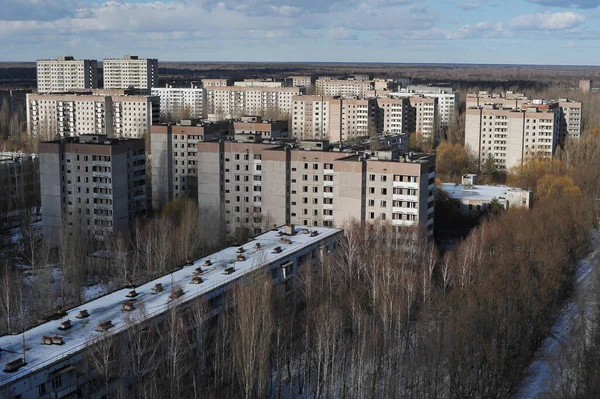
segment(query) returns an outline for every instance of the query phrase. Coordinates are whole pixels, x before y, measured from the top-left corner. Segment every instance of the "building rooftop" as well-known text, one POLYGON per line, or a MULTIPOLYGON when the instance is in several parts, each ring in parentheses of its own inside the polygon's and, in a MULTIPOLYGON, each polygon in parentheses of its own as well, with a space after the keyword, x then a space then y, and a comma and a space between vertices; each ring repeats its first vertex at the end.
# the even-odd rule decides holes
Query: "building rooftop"
POLYGON ((495 198, 499 199, 502 198, 506 198, 507 192, 511 191, 516 192, 527 192, 527 190, 505 186, 479 185, 471 185, 473 186, 451 183, 441 183, 441 189, 447 193, 451 198, 459 200, 469 200, 490 201, 495 198))
POLYGON ((126 138, 109 138, 108 136, 100 134, 84 134, 77 136, 67 136, 60 139, 43 142, 46 143, 72 143, 85 144, 108 145, 113 145, 118 144, 122 142, 143 140, 144 139, 126 138))
POLYGON ((303 232, 303 227, 294 227, 295 235, 289 236, 284 235, 285 227, 281 227, 256 237, 243 246, 244 250, 242 254, 238 253, 238 247, 230 247, 195 261, 191 265, 137 287, 137 296, 131 299, 126 296, 132 289, 122 289, 92 301, 68 310, 67 315, 40 325, 21 334, 0 337, 0 362, 5 363, 23 357, 23 338, 26 346, 26 364, 17 371, 9 373, 0 370, 0 387, 34 371, 45 367, 82 350, 93 340, 108 334, 114 335, 127 327, 126 320, 143 321, 139 309, 145 309, 144 319, 156 316, 166 311, 172 302, 170 295, 178 288, 183 289, 183 295, 175 299, 176 303, 185 303, 236 280, 249 273, 284 258, 289 254, 308 247, 325 238, 332 237, 339 233, 340 229, 311 227, 310 234, 303 232), (42 345, 43 337, 52 337, 56 335, 62 337, 64 345, 42 345), (106 333, 96 332, 97 325, 110 320, 113 326, 106 333), (201 284, 191 284, 195 269, 202 267, 201 284), (136 309, 129 312, 121 309, 126 301, 131 301, 136 309), (61 331, 58 326, 70 319, 71 328, 61 331), (90 315, 82 319, 75 318, 84 309, 90 315), (160 283, 164 289, 160 292, 154 292, 153 288, 160 283), (232 267, 236 270, 230 274, 224 271, 232 267), (290 240, 289 244, 280 242, 284 237, 290 240), (238 260, 238 255, 242 255, 246 260, 238 260), (273 251, 277 247, 281 247, 281 252, 273 251))

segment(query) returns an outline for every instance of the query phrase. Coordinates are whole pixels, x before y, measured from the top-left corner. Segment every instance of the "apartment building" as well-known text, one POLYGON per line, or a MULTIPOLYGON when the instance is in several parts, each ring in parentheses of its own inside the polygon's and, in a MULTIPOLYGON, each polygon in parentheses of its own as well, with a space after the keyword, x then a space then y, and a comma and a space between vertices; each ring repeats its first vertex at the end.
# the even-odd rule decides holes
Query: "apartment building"
POLYGON ((245 79, 242 81, 238 81, 234 82, 234 87, 270 87, 274 88, 279 87, 283 87, 283 82, 275 81, 272 79, 245 79))
POLYGON ((326 78, 318 78, 315 84, 315 94, 323 96, 336 96, 345 97, 364 98, 366 92, 373 89, 373 83, 368 80, 342 80, 326 78))
POLYGON ((354 219, 364 223, 387 219, 395 226, 421 226, 432 232, 433 224, 435 169, 435 156, 420 154, 400 156, 398 150, 384 150, 355 154, 330 150, 328 141, 302 141, 296 148, 274 143, 244 142, 199 143, 198 170, 199 206, 224 220, 227 233, 232 234, 244 228, 260 231, 273 223, 293 223, 305 226, 334 226, 341 227, 354 219))
POLYGON ((302 94, 305 89, 292 87, 216 87, 207 87, 206 94, 207 99, 206 104, 208 114, 217 120, 231 119, 235 119, 245 115, 258 115, 273 119, 288 119, 292 109, 293 97, 302 94))
POLYGON ((58 137, 66 137, 84 134, 104 134, 110 137, 139 138, 148 133, 152 124, 159 123, 160 111, 160 98, 153 96, 107 95, 95 95, 87 93, 81 94, 27 94, 27 126, 29 134, 33 136, 39 135, 46 140, 58 137))
POLYGON ((292 87, 310 87, 312 84, 312 79, 310 75, 306 75, 308 76, 290 76, 286 79, 292 87))
POLYGON ((60 56, 56 60, 50 59, 39 60, 36 62, 37 78, 37 89, 38 93, 49 93, 70 91, 76 89, 94 89, 98 87, 98 77, 97 72, 98 68, 96 60, 76 60, 71 56, 60 56))
POLYGON ((300 139, 315 139, 337 141, 334 139, 340 136, 341 128, 341 100, 332 96, 309 95, 305 96, 293 96, 293 108, 290 116, 292 133, 292 137, 300 139))
POLYGON ((177 124, 152 125, 150 138, 152 159, 152 204, 153 210, 158 211, 169 202, 176 199, 187 198, 197 200, 198 190, 198 170, 197 143, 204 141, 210 141, 225 138, 230 134, 230 122, 212 123, 199 123, 195 121, 184 120, 177 124))
MULTIPOLYGON (((268 274, 275 294, 288 311, 302 299, 296 293, 297 279, 303 267, 320 266, 324 257, 336 252, 343 231, 336 229, 287 226, 270 230, 239 247, 230 247, 197 260, 190 265, 135 288, 136 297, 132 305, 124 305, 131 289, 122 289, 68 310, 68 314, 59 319, 46 322, 21 334, 0 337, 3 361, 11 365, 0 372, 0 398, 70 398, 74 397, 103 398, 123 395, 135 398, 136 392, 131 390, 139 383, 140 374, 136 377, 120 367, 108 367, 108 379, 120 383, 98 383, 99 366, 89 361, 91 354, 108 343, 117 355, 114 360, 127 357, 134 346, 133 341, 142 337, 147 343, 148 353, 134 353, 141 358, 156 362, 158 371, 151 375, 153 385, 169 385, 167 374, 161 372, 165 359, 161 357, 166 351, 156 350, 155 341, 168 331, 169 312, 176 308, 178 312, 178 331, 188 337, 199 327, 191 314, 194 307, 201 303, 207 306, 204 325, 207 336, 204 346, 197 340, 184 340, 187 344, 180 348, 181 353, 194 354, 194 364, 212 365, 216 349, 214 343, 215 330, 219 325, 218 320, 227 309, 228 295, 238 282, 268 274), (144 325, 152 325, 157 330, 149 331, 143 329, 144 325), (63 333, 60 327, 67 323, 71 327, 63 333), (26 347, 26 355, 21 355, 26 347)), ((186 390, 198 389, 191 379, 181 378, 186 390)))
POLYGON ((35 208, 39 207, 40 201, 40 190, 39 159, 35 154, 31 154, 0 152, 0 186, 2 189, 2 195, 0 195, 0 216, 5 217, 14 212, 21 210, 35 208))
POLYGON ((202 79, 202 84, 204 88, 217 87, 223 87, 232 86, 232 80, 230 79, 202 79))
POLYGON ((394 134, 411 133, 415 132, 415 112, 408 97, 401 97, 399 98, 377 98, 377 131, 386 134, 394 134))
POLYGON ((83 135, 49 142, 42 142, 39 147, 41 200, 44 236, 53 239, 57 238, 62 227, 67 228, 77 234, 85 232, 99 239, 118 232, 127 233, 135 220, 146 216, 146 168, 145 141, 140 139, 127 140, 111 139, 104 135, 83 135))
POLYGON ((561 110, 560 132, 559 143, 565 143, 568 138, 573 139, 577 139, 581 137, 582 125, 582 102, 574 101, 567 99, 560 99, 555 102, 561 110))
POLYGON ((411 111, 414 113, 414 124, 415 132, 425 138, 431 140, 435 143, 439 142, 440 138, 440 129, 439 116, 438 99, 434 97, 416 97, 414 96, 410 98, 411 111))
POLYGON ((327 140, 334 142, 339 142, 370 135, 376 133, 377 123, 377 99, 346 99, 330 96, 296 96, 293 100, 293 108, 291 117, 293 138, 327 140))
POLYGON ((503 109, 520 110, 531 108, 543 110, 556 110, 560 113, 559 142, 562 146, 568 137, 574 139, 581 137, 582 121, 582 103, 564 98, 552 100, 538 99, 532 99, 521 93, 517 93, 510 91, 498 94, 485 91, 479 91, 481 92, 469 94, 466 101, 466 108, 478 107, 493 106, 503 109))
POLYGON ((288 138, 288 130, 289 122, 281 120, 263 120, 263 118, 259 116, 244 116, 238 120, 232 121, 233 133, 237 135, 240 134, 248 134, 259 135, 266 140, 288 138))
POLYGON ((559 140, 560 118, 560 110, 531 106, 522 110, 503 109, 497 106, 476 107, 466 109, 465 134, 465 145, 472 150, 479 160, 480 168, 488 157, 493 158, 496 167, 504 170, 521 165, 524 160, 532 158, 550 159, 553 155, 559 140))
POLYGON ((458 94, 454 92, 452 88, 444 87, 413 85, 409 85, 405 88, 398 92, 390 93, 390 97, 394 98, 409 97, 415 97, 433 98, 437 99, 438 109, 437 118, 441 129, 447 127, 452 117, 454 116, 459 98, 458 94))
POLYGON ((584 93, 586 93, 591 92, 593 83, 593 81, 588 79, 584 79, 579 81, 579 90, 584 93))
POLYGON ((152 96, 156 96, 160 98, 160 115, 162 120, 167 121, 176 121, 180 119, 190 119, 203 118, 205 109, 206 94, 206 89, 197 87, 181 88, 177 88, 167 85, 167 87, 161 88, 152 88, 151 92, 152 96))
POLYGON ((121 59, 103 59, 103 67, 104 89, 125 89, 132 88, 140 94, 151 94, 151 89, 158 86, 158 59, 142 59, 137 56, 130 55, 126 55, 121 59))

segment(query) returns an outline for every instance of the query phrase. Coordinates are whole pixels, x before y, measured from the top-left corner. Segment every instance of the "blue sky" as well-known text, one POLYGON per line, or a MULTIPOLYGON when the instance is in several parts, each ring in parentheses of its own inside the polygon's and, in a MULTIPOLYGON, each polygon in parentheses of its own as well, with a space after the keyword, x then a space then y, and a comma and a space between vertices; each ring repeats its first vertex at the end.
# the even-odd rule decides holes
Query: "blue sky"
POLYGON ((67 54, 80 58, 118 57, 127 54, 177 61, 267 61, 374 62, 433 62, 600 65, 600 0, 153 0, 127 0, 107 1, 85 0, 0 0, 0 61, 30 61, 67 54))

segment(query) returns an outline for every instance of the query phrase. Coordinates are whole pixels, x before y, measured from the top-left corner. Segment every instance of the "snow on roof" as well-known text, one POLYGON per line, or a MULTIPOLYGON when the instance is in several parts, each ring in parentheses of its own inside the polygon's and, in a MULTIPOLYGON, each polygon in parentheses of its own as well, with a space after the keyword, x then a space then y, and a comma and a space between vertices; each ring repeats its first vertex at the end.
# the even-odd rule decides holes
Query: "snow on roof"
MULTIPOLYGON (((227 284, 250 272, 285 258, 290 254, 311 246, 326 238, 332 237, 339 233, 340 229, 311 227, 309 231, 319 233, 315 236, 301 232, 303 227, 297 226, 293 236, 280 235, 285 229, 281 227, 256 237, 243 246, 245 260, 237 261, 238 247, 231 247, 197 260, 191 265, 142 285, 136 288, 137 296, 133 301, 138 308, 142 302, 148 318, 166 311, 171 301, 169 297, 175 287, 180 287, 184 293, 177 301, 182 304, 227 284), (190 284, 197 267, 202 267, 202 284, 190 284), (153 293, 153 289, 158 282, 165 288, 161 293, 153 293), (224 269, 235 266, 235 270, 231 275, 224 274, 224 269), (281 242, 281 237, 289 238, 292 243, 286 244, 281 242), (275 247, 281 247, 282 251, 278 254, 273 251, 275 247), (211 260, 212 266, 205 266, 205 260, 211 260), (255 248, 258 242, 261 249, 255 248)), ((92 339, 106 335, 95 331, 99 323, 110 320, 114 326, 107 331, 114 334, 125 328, 125 314, 135 317, 138 312, 125 312, 120 309, 126 301, 132 300, 126 296, 132 289, 122 289, 69 310, 68 314, 59 319, 47 322, 25 332, 26 364, 16 372, 8 373, 0 370, 0 386, 5 385, 36 370, 49 366, 84 349, 92 339), (64 339, 64 345, 41 345, 43 337, 59 335, 64 339), (67 319, 71 320, 72 328, 63 331, 57 328, 67 319), (88 310, 89 317, 81 319, 75 318, 81 310, 88 310)), ((0 362, 5 363, 23 357, 22 347, 23 334, 0 336, 0 362)))
POLYGON ((508 191, 526 191, 521 189, 504 186, 480 185, 464 186, 466 185, 451 183, 441 183, 441 189, 447 193, 451 198, 459 200, 469 200, 490 201, 494 198, 500 199, 506 197, 508 191))

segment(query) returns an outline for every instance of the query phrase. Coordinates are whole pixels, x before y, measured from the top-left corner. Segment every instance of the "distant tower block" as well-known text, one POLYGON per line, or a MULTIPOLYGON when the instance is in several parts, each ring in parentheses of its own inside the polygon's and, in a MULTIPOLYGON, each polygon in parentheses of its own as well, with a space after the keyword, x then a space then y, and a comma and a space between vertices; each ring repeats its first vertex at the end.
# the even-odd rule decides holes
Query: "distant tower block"
POLYGON ((585 92, 583 93, 590 92, 591 92, 592 86, 592 80, 580 80, 579 83, 579 87, 580 91, 585 92))

